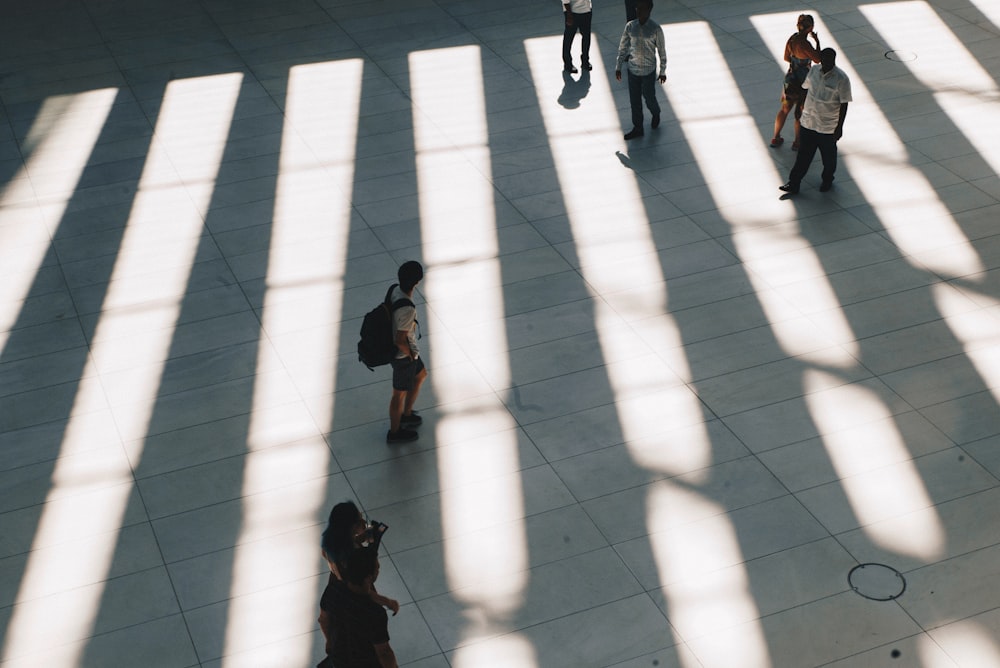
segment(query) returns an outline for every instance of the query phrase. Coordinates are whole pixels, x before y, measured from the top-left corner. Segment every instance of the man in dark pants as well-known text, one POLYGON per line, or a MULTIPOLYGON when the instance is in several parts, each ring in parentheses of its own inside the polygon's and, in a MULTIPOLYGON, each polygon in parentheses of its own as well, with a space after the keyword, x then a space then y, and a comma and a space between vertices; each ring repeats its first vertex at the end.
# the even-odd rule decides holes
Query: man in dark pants
POLYGON ((842 136, 848 105, 852 98, 850 81, 846 74, 835 66, 836 52, 829 47, 820 51, 821 67, 812 67, 802 87, 808 91, 801 119, 801 135, 799 151, 786 183, 778 188, 790 195, 798 193, 801 181, 805 176, 818 149, 821 155, 823 165, 822 180, 819 190, 824 193, 832 188, 837 162, 837 143, 842 136))
POLYGON ((644 99, 652 116, 651 127, 655 130, 660 124, 660 108, 656 98, 655 84, 657 80, 662 84, 665 80, 666 58, 663 29, 649 17, 653 6, 652 0, 637 0, 636 5, 637 19, 627 22, 620 41, 615 74, 617 80, 622 81, 621 68, 626 62, 628 67, 628 82, 633 129, 623 136, 627 141, 644 135, 642 103, 644 99), (657 55, 659 59, 659 73, 657 76, 657 55))
POLYGON ((626 15, 626 22, 634 20, 637 18, 635 4, 636 6, 636 0, 624 0, 624 3, 626 15))
POLYGON ((563 0, 565 19, 565 26, 562 51, 565 72, 578 73, 572 62, 571 49, 573 40, 577 31, 581 33, 581 68, 586 71, 592 70, 589 58, 589 54, 591 39, 592 5, 591 0, 563 0))

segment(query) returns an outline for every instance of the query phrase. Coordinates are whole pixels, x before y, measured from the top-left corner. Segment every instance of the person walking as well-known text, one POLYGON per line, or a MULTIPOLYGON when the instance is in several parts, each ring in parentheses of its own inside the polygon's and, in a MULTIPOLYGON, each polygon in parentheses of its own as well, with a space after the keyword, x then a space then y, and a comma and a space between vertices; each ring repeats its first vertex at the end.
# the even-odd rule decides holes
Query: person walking
POLYGON ((778 188, 791 196, 797 193, 818 148, 822 158, 823 168, 820 192, 827 192, 832 188, 838 157, 837 143, 841 139, 849 102, 853 101, 849 77, 835 65, 837 52, 831 48, 822 49, 820 67, 812 67, 802 86, 808 91, 801 119, 801 137, 799 151, 786 183, 778 188))
POLYGON ((589 58, 591 39, 592 7, 592 0, 563 0, 565 20, 565 26, 563 38, 562 53, 564 65, 564 71, 575 74, 579 71, 573 65, 571 53, 571 47, 575 36, 578 31, 581 36, 581 68, 586 71, 591 71, 592 67, 589 58))
POLYGON ((376 549, 369 547, 353 550, 347 555, 343 568, 342 579, 331 580, 322 596, 320 606, 328 621, 328 655, 320 665, 324 668, 398 668, 397 660, 389 641, 387 612, 372 598, 374 583, 380 573, 376 549))
MULTIPOLYGON (((427 376, 427 370, 421 357, 418 342, 418 325, 415 306, 404 305, 392 311, 392 317, 397 353, 391 364, 393 372, 392 393, 389 410, 390 416, 390 427, 385 440, 390 444, 416 441, 419 436, 414 428, 422 424, 422 418, 413 408, 421 387, 427 376)), ((423 268, 420 263, 411 260, 400 266, 397 273, 398 285, 391 292, 389 303, 394 303, 399 299, 411 300, 414 290, 423 277, 423 268)))
POLYGON ((774 133, 769 146, 776 148, 784 143, 781 132, 789 114, 794 107, 794 139, 791 150, 798 150, 800 143, 800 119, 806 94, 802 85, 808 75, 812 63, 820 63, 820 44, 818 36, 814 30, 814 20, 811 15, 803 14, 797 18, 797 32, 790 36, 785 45, 784 60, 790 64, 784 78, 781 105, 775 118, 774 133), (815 42, 815 47, 807 40, 811 36, 815 42))
POLYGON ((656 130, 660 122, 660 107, 656 99, 655 82, 665 83, 666 56, 663 29, 650 16, 653 5, 652 0, 637 0, 636 5, 637 18, 626 24, 620 41, 615 71, 616 81, 622 81, 622 65, 627 62, 628 66, 628 84, 633 128, 623 136, 627 141, 644 135, 642 102, 644 100, 652 116, 651 127, 656 130), (657 55, 660 59, 657 76, 657 55))

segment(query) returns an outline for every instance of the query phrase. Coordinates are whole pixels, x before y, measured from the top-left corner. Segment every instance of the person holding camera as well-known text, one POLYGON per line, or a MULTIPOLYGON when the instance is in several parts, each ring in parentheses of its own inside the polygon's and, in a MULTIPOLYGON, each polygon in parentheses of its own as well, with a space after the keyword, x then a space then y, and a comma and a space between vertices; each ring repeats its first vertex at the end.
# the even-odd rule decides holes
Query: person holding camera
MULTIPOLYGON (((377 521, 367 522, 353 501, 345 501, 334 506, 329 515, 327 526, 322 535, 321 544, 323 556, 329 567, 330 574, 320 607, 319 624, 326 640, 327 659, 320 666, 340 666, 337 662, 330 663, 337 647, 337 625, 331 611, 338 606, 330 601, 341 600, 351 602, 357 608, 356 597, 347 596, 342 592, 346 588, 354 594, 363 593, 378 610, 386 608, 392 611, 394 617, 399 611, 398 601, 380 594, 375 588, 374 583, 378 575, 378 559, 377 554, 381 539, 388 527, 377 521), (368 553, 375 563, 374 572, 354 573, 355 581, 351 583, 350 564, 358 552, 368 553), (364 582, 370 576, 370 582, 364 582)), ((360 606, 370 613, 371 606, 360 606)))

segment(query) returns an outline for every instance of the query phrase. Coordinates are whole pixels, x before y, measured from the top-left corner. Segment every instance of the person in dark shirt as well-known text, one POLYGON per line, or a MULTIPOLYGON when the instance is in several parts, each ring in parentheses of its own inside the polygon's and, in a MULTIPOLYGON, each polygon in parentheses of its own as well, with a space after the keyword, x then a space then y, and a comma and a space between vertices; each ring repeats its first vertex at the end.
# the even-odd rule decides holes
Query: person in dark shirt
POLYGON ((332 630, 332 647, 328 647, 328 656, 325 663, 336 668, 398 668, 395 655, 389 643, 388 616, 384 608, 372 600, 373 585, 378 576, 377 548, 371 546, 352 550, 342 565, 342 579, 330 581, 319 604, 326 615, 332 630))

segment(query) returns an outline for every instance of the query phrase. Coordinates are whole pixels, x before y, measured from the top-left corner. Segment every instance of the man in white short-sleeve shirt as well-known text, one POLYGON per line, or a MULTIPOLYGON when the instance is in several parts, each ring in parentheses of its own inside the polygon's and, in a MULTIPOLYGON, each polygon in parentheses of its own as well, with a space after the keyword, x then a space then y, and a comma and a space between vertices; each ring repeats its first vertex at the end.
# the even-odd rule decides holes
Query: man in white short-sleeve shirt
POLYGON ((798 193, 801 181, 808 171, 817 149, 821 155, 823 166, 821 192, 829 191, 832 187, 837 164, 837 143, 842 136, 848 105, 852 100, 850 80, 843 71, 835 66, 836 52, 829 47, 820 51, 821 67, 812 67, 802 87, 808 91, 801 118, 801 139, 796 161, 789 174, 788 182, 779 188, 787 193, 792 194, 798 193))

